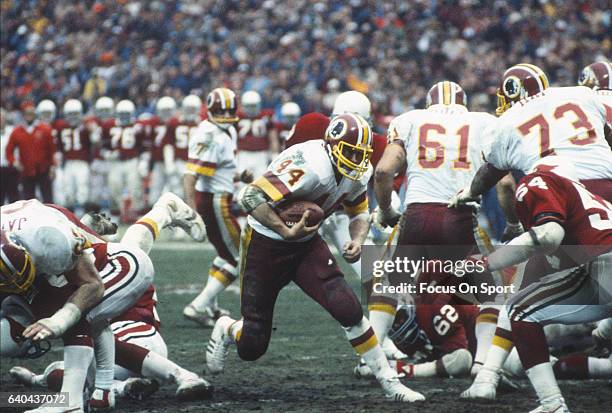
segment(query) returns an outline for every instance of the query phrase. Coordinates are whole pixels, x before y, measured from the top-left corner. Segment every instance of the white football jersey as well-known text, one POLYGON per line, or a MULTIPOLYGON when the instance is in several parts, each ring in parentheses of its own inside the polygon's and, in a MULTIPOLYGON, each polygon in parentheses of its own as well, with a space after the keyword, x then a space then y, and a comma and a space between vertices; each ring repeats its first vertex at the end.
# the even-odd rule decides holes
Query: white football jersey
MULTIPOLYGON (((372 174, 372 167, 357 182, 345 177, 336 171, 332 163, 332 159, 326 148, 324 140, 313 140, 292 146, 277 156, 268 167, 268 171, 252 183, 263 191, 271 200, 271 205, 274 207, 287 201, 306 200, 316 203, 323 209, 326 217, 330 215, 342 204, 350 216, 367 211, 367 184, 372 174)), ((260 223, 249 214, 248 222, 251 227, 259 233, 276 240, 284 240, 279 234, 260 223)), ((305 241, 312 238, 313 234, 297 241, 305 241)))
POLYGON ((604 106, 606 113, 606 118, 608 125, 612 126, 612 90, 597 90, 596 92, 601 102, 604 106))
POLYGON ((0 207, 2 229, 14 234, 17 243, 24 247, 30 255, 35 265, 36 275, 40 275, 50 280, 73 268, 78 256, 88 245, 82 230, 68 220, 65 215, 56 209, 46 206, 37 200, 33 199, 26 201, 20 201, 0 207))
POLYGON ((463 105, 432 105, 428 109, 410 111, 395 118, 390 124, 388 131, 389 143, 400 140, 406 152, 408 182, 406 196, 406 204, 417 203, 445 203, 460 190, 470 183, 476 172, 483 163, 482 153, 487 136, 483 132, 498 121, 494 116, 481 112, 469 112, 463 105))
POLYGON ((612 153, 605 139, 604 128, 606 121, 605 108, 597 94, 591 89, 581 86, 573 87, 551 88, 516 103, 499 118, 500 122, 490 133, 494 138, 490 141, 491 147, 485 151, 485 158, 495 167, 502 170, 518 169, 527 172, 532 169, 536 161, 548 154, 554 153, 572 160, 579 179, 612 179, 612 153))
POLYGON ((235 159, 237 134, 236 129, 232 126, 225 130, 205 119, 199 125, 196 133, 190 137, 188 155, 188 160, 186 164, 186 173, 198 176, 195 189, 200 192, 223 193, 234 193, 234 187, 233 183, 237 168, 235 159))

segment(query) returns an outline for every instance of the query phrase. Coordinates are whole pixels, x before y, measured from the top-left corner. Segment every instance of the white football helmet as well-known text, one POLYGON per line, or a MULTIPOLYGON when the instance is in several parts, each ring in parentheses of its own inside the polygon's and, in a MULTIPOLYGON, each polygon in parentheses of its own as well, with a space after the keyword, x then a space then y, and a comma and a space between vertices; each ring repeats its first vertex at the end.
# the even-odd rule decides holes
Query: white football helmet
POLYGON ((40 101, 36 108, 36 114, 39 119, 45 122, 50 123, 55 119, 56 113, 56 107, 55 103, 50 100, 47 99, 40 101))
POLYGON ((75 99, 70 99, 65 102, 63 109, 63 116, 70 126, 77 126, 80 122, 82 117, 83 111, 83 105, 79 100, 75 99))
POLYGON ((202 103, 201 99, 196 95, 189 95, 182 99, 181 106, 181 110, 183 119, 187 121, 196 122, 200 122, 201 116, 200 117, 202 103))
POLYGON ((294 125, 297 121, 301 115, 301 110, 298 104, 294 102, 287 102, 282 105, 281 110, 281 116, 285 124, 290 125, 294 125))
POLYGON ((332 113, 332 117, 334 117, 346 113, 358 114, 370 122, 371 116, 371 104, 367 96, 360 92, 352 90, 353 91, 342 92, 335 100, 332 113))
POLYGON ((50 344, 48 340, 43 340, 38 342, 34 342, 30 339, 24 339, 17 331, 16 327, 24 328, 33 323, 36 319, 30 308, 29 304, 20 295, 10 295, 2 300, 0 311, 0 356, 4 357, 27 358, 36 358, 41 356, 47 352, 50 348, 50 344))
POLYGON ((177 106, 175 101, 172 97, 168 96, 163 96, 157 101, 156 106, 156 112, 160 119, 165 122, 173 116, 177 106))
POLYGON ((135 109, 134 103, 132 101, 125 99, 127 100, 121 100, 117 105, 115 110, 117 119, 120 125, 127 125, 132 123, 134 117, 135 109))
POLYGON ((243 111, 248 116, 252 117, 256 116, 260 113, 261 109, 261 97, 258 92, 250 90, 244 93, 241 98, 241 103, 243 111))
POLYGON ((97 99, 94 106, 94 112, 96 116, 101 120, 106 120, 112 118, 114 115, 114 102, 110 97, 104 96, 97 99))

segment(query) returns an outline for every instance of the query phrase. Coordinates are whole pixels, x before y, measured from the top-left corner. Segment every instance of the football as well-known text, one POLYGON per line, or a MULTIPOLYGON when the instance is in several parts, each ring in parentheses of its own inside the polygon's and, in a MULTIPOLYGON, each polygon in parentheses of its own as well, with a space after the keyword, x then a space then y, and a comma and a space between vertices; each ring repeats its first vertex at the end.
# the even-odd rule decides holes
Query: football
POLYGON ((305 211, 310 210, 310 215, 307 220, 307 225, 312 226, 316 225, 322 221, 324 217, 324 212, 316 203, 309 201, 299 201, 289 202, 279 207, 277 211, 279 215, 288 227, 290 227, 301 220, 301 218, 305 211))

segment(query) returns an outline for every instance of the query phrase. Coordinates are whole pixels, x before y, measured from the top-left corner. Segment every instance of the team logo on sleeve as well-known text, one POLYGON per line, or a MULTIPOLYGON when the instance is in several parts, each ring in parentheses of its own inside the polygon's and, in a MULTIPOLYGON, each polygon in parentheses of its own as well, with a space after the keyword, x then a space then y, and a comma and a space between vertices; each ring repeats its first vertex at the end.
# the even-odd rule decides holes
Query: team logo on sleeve
POLYGON ((347 132, 348 128, 348 124, 344 119, 340 118, 341 119, 336 119, 333 124, 329 127, 328 132, 331 137, 335 139, 339 139, 343 137, 347 132))

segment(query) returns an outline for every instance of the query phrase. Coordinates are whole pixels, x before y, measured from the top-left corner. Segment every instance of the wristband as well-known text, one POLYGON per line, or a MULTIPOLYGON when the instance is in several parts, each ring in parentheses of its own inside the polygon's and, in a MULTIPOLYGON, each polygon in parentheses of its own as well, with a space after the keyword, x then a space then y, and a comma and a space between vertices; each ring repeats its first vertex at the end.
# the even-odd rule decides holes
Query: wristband
POLYGON ((60 337, 66 331, 79 321, 81 317, 81 311, 74 303, 67 303, 52 316, 45 319, 39 320, 39 323, 43 325, 51 331, 55 337, 60 337))

